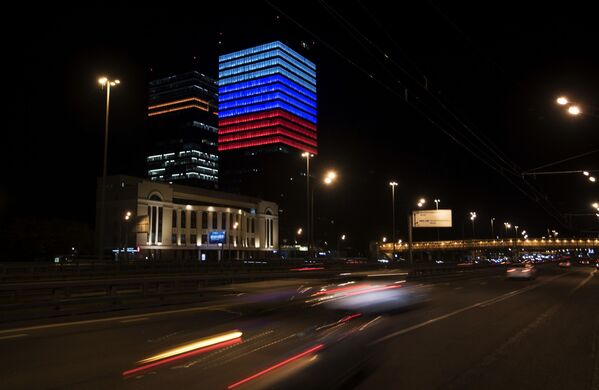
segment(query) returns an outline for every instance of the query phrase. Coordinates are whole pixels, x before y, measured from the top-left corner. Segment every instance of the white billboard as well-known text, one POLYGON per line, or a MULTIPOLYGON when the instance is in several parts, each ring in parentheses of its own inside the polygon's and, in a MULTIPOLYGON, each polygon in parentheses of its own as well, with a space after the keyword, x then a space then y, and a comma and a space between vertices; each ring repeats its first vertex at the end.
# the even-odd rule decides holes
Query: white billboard
POLYGON ((444 227, 452 227, 452 209, 441 209, 439 210, 423 210, 413 211, 412 216, 412 226, 415 228, 444 227))

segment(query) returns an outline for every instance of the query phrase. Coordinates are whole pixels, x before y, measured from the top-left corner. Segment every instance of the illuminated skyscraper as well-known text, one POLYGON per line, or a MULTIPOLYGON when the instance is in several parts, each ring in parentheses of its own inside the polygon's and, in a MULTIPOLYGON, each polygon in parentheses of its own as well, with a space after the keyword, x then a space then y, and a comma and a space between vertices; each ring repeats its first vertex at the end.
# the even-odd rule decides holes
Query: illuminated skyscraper
POLYGON ((257 152, 273 149, 307 151, 317 154, 316 65, 281 42, 278 41, 266 44, 220 56, 219 61, 219 122, 218 151, 225 151, 243 149, 251 149, 257 152))
POLYGON ((192 71, 155 80, 149 83, 149 100, 148 104, 149 136, 152 144, 147 160, 148 177, 152 180, 190 184, 207 188, 216 188, 218 184, 217 119, 217 84, 215 80, 197 71, 192 71))

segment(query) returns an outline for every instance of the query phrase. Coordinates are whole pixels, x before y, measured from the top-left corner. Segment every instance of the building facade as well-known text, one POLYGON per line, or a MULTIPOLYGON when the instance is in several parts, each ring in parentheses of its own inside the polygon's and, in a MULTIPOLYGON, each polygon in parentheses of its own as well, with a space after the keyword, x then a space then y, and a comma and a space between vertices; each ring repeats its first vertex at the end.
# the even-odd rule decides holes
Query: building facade
POLYGON ((279 41, 219 56, 219 94, 218 98, 219 110, 219 151, 253 148, 268 145, 280 145, 297 150, 317 154, 316 68, 315 64, 279 41))
POLYGON ((279 243, 278 231, 279 225, 277 204, 255 198, 185 185, 163 183, 129 176, 111 176, 107 178, 106 197, 106 225, 104 250, 115 253, 126 250, 132 252, 129 257, 152 260, 190 260, 207 261, 257 259, 272 257, 278 249, 279 243))
POLYGON ((217 188, 219 173, 217 115, 218 94, 216 81, 196 70, 155 80, 149 83, 148 113, 150 146, 147 158, 147 173, 149 178, 154 181, 174 182, 195 185, 207 188, 217 188))

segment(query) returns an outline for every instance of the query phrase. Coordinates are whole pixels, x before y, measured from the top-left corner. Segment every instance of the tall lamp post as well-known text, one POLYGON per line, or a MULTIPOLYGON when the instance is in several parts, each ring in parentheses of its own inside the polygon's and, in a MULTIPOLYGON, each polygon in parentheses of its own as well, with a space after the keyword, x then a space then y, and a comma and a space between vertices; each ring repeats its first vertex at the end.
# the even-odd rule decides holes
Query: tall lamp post
POLYGON ((311 216, 310 211, 311 213, 310 190, 310 158, 314 158, 314 155, 308 152, 305 152, 300 155, 306 159, 306 214, 307 212, 306 219, 306 233, 308 248, 308 258, 311 258, 311 235, 310 235, 312 228, 310 225, 311 221, 311 216))
MULTIPOLYGON (((317 185, 313 185, 311 191, 310 214, 310 222, 311 226, 309 239, 313 244, 313 238, 315 229, 314 226, 314 190, 317 185)), ((337 178, 337 174, 334 170, 329 170, 323 179, 323 183, 327 186, 330 186, 337 178)))
MULTIPOLYGON (((229 246, 228 249, 229 255, 229 259, 232 260, 231 247, 231 242, 233 237, 231 236, 228 241, 229 246)), ((232 227, 233 230, 236 231, 239 225, 238 222, 234 222, 233 226, 232 227)), ((237 240, 237 233, 235 236, 237 240)))
POLYGON ((495 218, 491 218, 491 229, 492 237, 490 238, 495 239, 494 230, 494 222, 495 218))
POLYGON ((509 238, 508 232, 508 228, 509 229, 511 228, 511 224, 509 222, 505 222, 504 224, 505 230, 505 234, 506 238, 509 238))
POLYGON ((472 223, 473 237, 474 240, 475 238, 475 220, 477 216, 476 212, 470 212, 470 219, 472 223))
POLYGON ((129 223, 132 216, 132 212, 131 211, 127 211, 124 217, 126 223, 125 230, 125 259, 128 260, 128 238, 130 229, 129 228, 129 223))
POLYGON ((99 234, 98 257, 101 262, 103 260, 104 248, 104 236, 105 214, 106 181, 107 169, 107 157, 108 135, 109 116, 110 94, 110 88, 120 84, 120 80, 116 79, 114 80, 110 80, 106 77, 101 77, 98 81, 102 88, 106 87, 106 102, 105 125, 104 147, 103 160, 103 170, 101 186, 101 198, 100 213, 99 234))
POLYGON ((388 184, 391 186, 392 198, 392 236, 391 240, 393 244, 392 254, 392 258, 394 262, 396 258, 395 255, 396 242, 395 225, 395 188, 398 184, 397 182, 393 181, 392 181, 388 184))

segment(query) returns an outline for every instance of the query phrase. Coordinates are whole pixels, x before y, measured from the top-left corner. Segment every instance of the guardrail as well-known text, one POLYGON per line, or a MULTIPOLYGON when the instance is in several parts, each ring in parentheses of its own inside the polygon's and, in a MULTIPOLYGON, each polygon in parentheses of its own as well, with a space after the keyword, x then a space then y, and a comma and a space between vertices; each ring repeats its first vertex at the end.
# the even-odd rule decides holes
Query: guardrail
MULTIPOLYGON (((280 261, 276 263, 269 263, 257 261, 244 263, 240 261, 204 264, 196 262, 141 262, 119 263, 102 263, 94 262, 80 263, 76 262, 64 264, 34 263, 0 263, 0 281, 6 282, 11 281, 62 280, 88 278, 99 278, 141 275, 165 275, 199 273, 204 274, 215 274, 275 272, 304 267, 322 267, 320 263, 309 263, 302 261, 280 261)), ((349 265, 333 261, 327 261, 327 267, 343 267, 349 265)), ((350 267, 373 267, 365 263, 364 265, 355 264, 350 267)))

